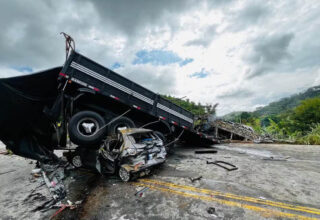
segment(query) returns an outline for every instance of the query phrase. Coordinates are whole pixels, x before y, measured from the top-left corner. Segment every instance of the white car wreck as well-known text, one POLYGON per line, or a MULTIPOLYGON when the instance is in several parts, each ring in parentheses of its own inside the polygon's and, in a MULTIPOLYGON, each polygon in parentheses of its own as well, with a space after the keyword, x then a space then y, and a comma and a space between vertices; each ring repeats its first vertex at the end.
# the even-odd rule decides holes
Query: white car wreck
POLYGON ((130 129, 125 129, 119 130, 118 137, 115 139, 107 139, 103 145, 100 149, 100 155, 110 163, 114 163, 113 166, 118 168, 118 172, 119 176, 122 180, 126 182, 137 177, 147 175, 150 173, 152 168, 165 162, 167 153, 163 142, 160 136, 151 130, 147 129, 138 128, 130 129))

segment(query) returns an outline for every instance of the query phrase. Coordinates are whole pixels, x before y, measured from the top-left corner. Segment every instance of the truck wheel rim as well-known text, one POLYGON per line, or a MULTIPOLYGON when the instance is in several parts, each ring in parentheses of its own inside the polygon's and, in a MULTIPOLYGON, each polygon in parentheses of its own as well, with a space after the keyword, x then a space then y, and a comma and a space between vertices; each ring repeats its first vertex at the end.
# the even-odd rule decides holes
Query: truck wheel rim
POLYGON ((77 124, 77 129, 78 133, 79 133, 84 136, 88 137, 93 136, 98 132, 100 127, 98 121, 93 118, 82 118, 77 124))
POLYGON ((120 133, 119 128, 124 129, 128 129, 132 127, 125 123, 121 123, 123 124, 118 124, 115 128, 115 133, 120 133))
POLYGON ((126 169, 122 168, 120 168, 119 173, 119 175, 122 181, 123 180, 124 182, 128 182, 130 179, 130 174, 126 169))

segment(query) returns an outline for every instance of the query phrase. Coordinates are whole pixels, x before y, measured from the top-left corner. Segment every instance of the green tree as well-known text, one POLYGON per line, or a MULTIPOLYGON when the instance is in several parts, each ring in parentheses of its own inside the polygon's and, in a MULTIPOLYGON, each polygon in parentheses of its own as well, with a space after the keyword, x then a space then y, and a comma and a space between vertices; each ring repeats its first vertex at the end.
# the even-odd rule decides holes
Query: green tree
POLYGON ((315 124, 320 123, 320 98, 316 97, 317 98, 313 98, 307 99, 302 101, 300 105, 295 108, 293 112, 292 119, 294 122, 296 129, 304 133, 310 131, 315 124))
POLYGON ((185 109, 192 112, 194 114, 198 116, 201 116, 205 114, 206 112, 205 106, 202 106, 200 103, 196 104, 195 102, 191 101, 188 99, 184 100, 174 97, 170 96, 162 95, 162 97, 185 109))
POLYGON ((307 135, 300 137, 297 138, 296 142, 299 144, 306 144, 311 145, 315 144, 319 145, 320 143, 320 124, 316 124, 318 125, 313 126, 311 130, 307 135))
POLYGON ((245 123, 250 120, 251 117, 252 119, 252 114, 251 114, 248 112, 243 112, 240 114, 241 120, 244 124, 245 123))

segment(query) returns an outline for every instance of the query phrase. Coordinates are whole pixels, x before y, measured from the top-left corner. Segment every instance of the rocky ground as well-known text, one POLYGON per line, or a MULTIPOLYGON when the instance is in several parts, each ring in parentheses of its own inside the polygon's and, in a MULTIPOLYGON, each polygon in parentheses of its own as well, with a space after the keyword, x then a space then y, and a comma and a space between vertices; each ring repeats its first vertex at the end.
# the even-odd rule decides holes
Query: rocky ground
MULTIPOLYGON (((87 195, 81 206, 75 210, 67 210, 61 213, 57 218, 62 219, 315 219, 320 218, 320 192, 319 188, 320 176, 320 146, 307 146, 263 144, 230 144, 214 146, 218 153, 214 154, 194 154, 195 146, 177 146, 173 155, 168 158, 167 162, 150 176, 142 178, 135 182, 123 183, 115 176, 101 177, 93 175, 90 187, 85 185, 90 181, 71 181, 69 192, 76 198, 78 194, 87 195), (206 163, 215 160, 225 161, 234 165, 239 169, 232 171, 228 171, 216 165, 206 163), (201 178, 192 182, 190 178, 201 177, 201 178), (78 189, 87 187, 87 192, 78 189)), ((1 219, 24 219, 28 218, 45 219, 52 215, 56 210, 51 210, 44 213, 31 211, 35 204, 23 200, 35 186, 29 179, 30 171, 34 168, 34 164, 30 164, 30 160, 26 160, 16 156, 0 155, 0 173, 15 170, 9 173, 0 175, 0 210, 2 214, 1 219)), ((84 173, 76 175, 90 175, 84 173)))

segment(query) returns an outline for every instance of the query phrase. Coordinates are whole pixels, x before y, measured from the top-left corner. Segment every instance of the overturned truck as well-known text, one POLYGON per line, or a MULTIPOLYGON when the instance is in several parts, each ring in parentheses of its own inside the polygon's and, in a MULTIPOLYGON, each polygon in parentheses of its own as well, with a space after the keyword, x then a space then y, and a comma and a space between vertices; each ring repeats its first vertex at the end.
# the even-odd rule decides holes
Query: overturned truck
POLYGON ((215 142, 212 136, 194 130, 194 114, 178 106, 155 93, 74 51, 72 51, 63 66, 24 76, 0 79, 0 140, 16 154, 41 161, 51 160, 55 157, 53 153, 53 149, 66 149, 68 137, 74 144, 87 148, 98 148, 107 136, 116 135, 119 128, 128 128, 141 127, 155 131, 169 148, 177 139, 188 142, 195 142, 199 144, 211 144, 215 142))

